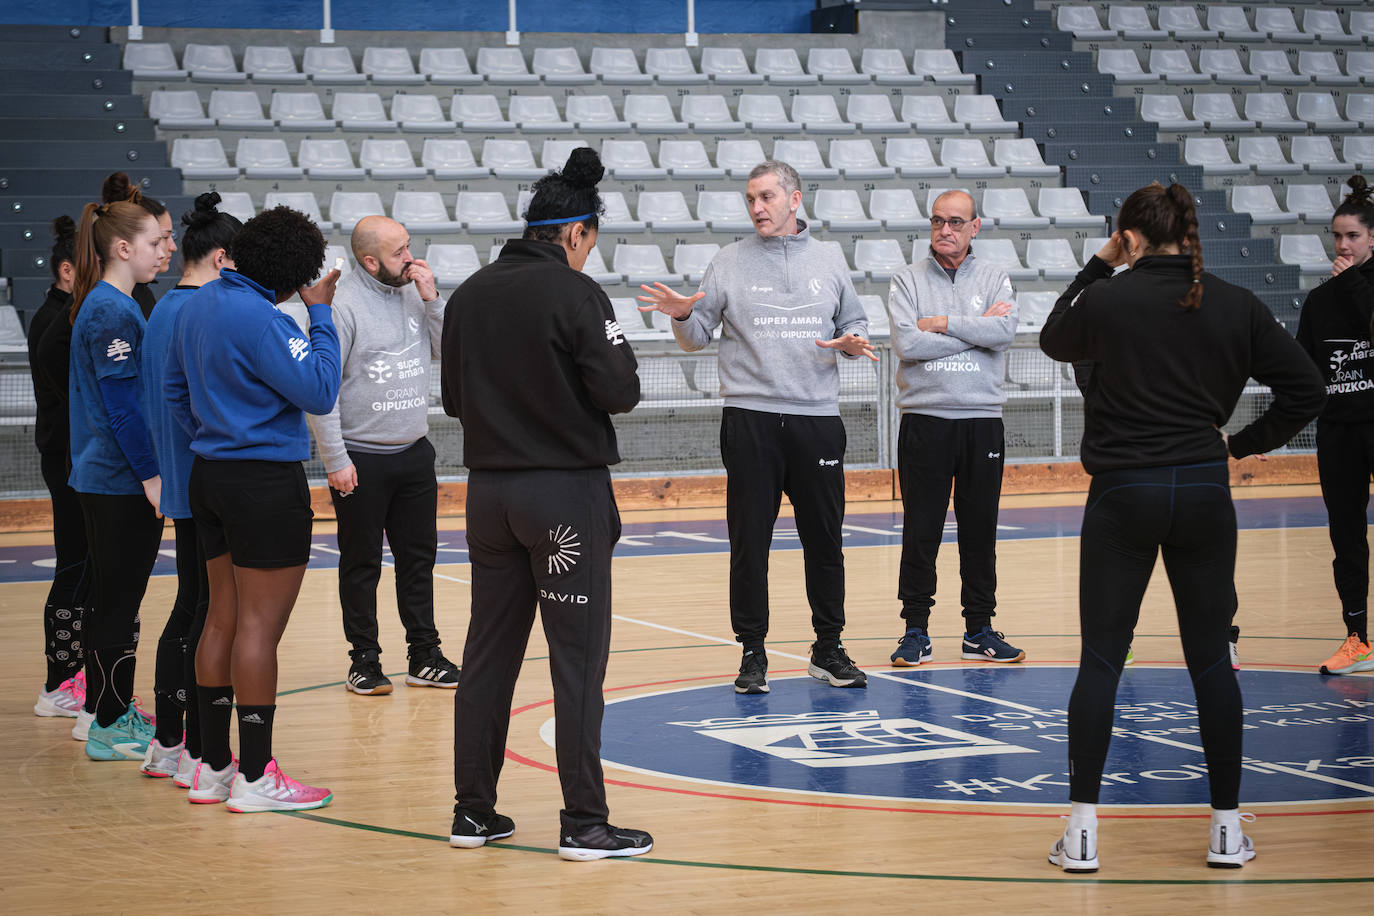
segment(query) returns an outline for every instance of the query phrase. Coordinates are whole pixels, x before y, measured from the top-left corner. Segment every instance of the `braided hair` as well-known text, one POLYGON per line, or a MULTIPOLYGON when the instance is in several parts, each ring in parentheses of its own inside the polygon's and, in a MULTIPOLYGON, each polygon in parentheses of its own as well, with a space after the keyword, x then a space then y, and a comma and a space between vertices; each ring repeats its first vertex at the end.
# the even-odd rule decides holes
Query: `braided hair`
POLYGON ((182 239, 183 261, 188 264, 193 264, 221 249, 229 250, 235 236, 242 227, 242 222, 232 215, 218 210, 217 206, 222 199, 219 193, 212 191, 198 195, 194 203, 194 209, 183 214, 180 221, 186 229, 182 239))
POLYGON ((580 147, 573 150, 562 170, 553 172, 533 183, 533 196, 523 217, 528 224, 523 234, 522 239, 555 242, 572 222, 581 222, 593 231, 598 228, 600 215, 605 209, 596 186, 606 172, 596 151, 588 147, 580 147))
POLYGON ((1117 219, 1117 231, 1134 230, 1143 235, 1150 250, 1171 244, 1177 245, 1181 251, 1191 255, 1193 281, 1188 291, 1180 301, 1182 307, 1193 311, 1201 306, 1203 288, 1202 284, 1203 260, 1194 198, 1190 191, 1181 184, 1172 184, 1166 189, 1157 181, 1132 193, 1121 207, 1117 219))

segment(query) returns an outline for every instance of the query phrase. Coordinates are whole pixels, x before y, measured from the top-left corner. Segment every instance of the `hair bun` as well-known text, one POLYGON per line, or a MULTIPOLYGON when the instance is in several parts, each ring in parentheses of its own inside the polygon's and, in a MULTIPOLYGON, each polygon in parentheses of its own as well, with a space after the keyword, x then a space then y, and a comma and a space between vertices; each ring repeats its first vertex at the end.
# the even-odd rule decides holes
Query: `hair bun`
POLYGON ((1371 196, 1374 196, 1374 190, 1369 185, 1366 178, 1362 175, 1357 174, 1351 176, 1347 183, 1350 188, 1350 192, 1344 200, 1362 206, 1369 206, 1371 202, 1371 196))
POLYGON ((219 214, 217 206, 222 200, 221 195, 213 190, 199 195, 195 199, 193 209, 184 213, 181 220, 182 225, 191 228, 199 228, 207 225, 216 219, 219 214))
POLYGON ((52 220, 50 225, 55 241, 60 244, 74 242, 76 235, 76 223, 70 216, 62 215, 52 220))
POLYGON ((110 203, 130 200, 137 191, 126 172, 119 171, 110 174, 104 181, 102 186, 101 199, 103 203, 110 203))
POLYGON ((563 180, 573 187, 582 188, 594 188, 605 174, 605 170, 596 151, 588 147, 578 147, 572 151, 561 173, 563 180))

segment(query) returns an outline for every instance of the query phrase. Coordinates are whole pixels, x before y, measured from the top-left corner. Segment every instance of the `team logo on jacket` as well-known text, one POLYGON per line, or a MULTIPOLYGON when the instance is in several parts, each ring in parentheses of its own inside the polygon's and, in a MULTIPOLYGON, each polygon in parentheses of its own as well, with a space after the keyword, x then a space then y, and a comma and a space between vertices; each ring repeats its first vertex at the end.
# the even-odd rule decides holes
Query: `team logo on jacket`
POLYGON ((380 383, 391 379, 392 373, 390 364, 379 358, 365 367, 368 376, 372 381, 380 383))
POLYGON ((132 350, 131 345, 126 341, 116 337, 108 346, 106 355, 114 361, 123 361, 127 359, 132 350))
POLYGON ((624 343, 623 331, 617 321, 608 319, 604 321, 606 339, 614 346, 624 343))
POLYGON ((407 324, 409 331, 413 334, 418 332, 419 328, 419 320, 414 316, 409 316, 407 320, 407 324))
POLYGON ((288 349, 291 356, 298 362, 302 362, 309 351, 309 344, 307 340, 297 337, 293 337, 288 340, 288 349))
POLYGON ((808 280, 807 286, 809 291, 812 296, 817 296, 821 293, 822 287, 822 282, 818 277, 813 277, 808 280))
POLYGON ((547 559, 547 572, 551 575, 565 573, 577 564, 580 553, 580 537, 571 526, 558 526, 549 532, 549 540, 555 549, 547 559))

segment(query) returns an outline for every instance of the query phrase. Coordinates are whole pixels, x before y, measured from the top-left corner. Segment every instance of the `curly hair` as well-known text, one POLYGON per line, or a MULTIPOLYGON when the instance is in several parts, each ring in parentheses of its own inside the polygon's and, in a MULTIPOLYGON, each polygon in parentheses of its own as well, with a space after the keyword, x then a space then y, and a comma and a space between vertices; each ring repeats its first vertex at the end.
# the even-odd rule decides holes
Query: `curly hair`
POLYGON ((283 205, 263 211, 248 221, 233 239, 229 252, 237 271, 262 286, 271 290, 283 301, 317 276, 324 261, 325 242, 319 227, 304 214, 283 205))
MULTIPOLYGON (((528 222, 587 215, 580 222, 592 230, 598 228, 600 214, 605 210, 596 186, 604 175, 604 168, 596 152, 588 147, 580 147, 573 150, 562 170, 553 172, 533 183, 533 196, 523 217, 528 222)), ((526 227, 522 239, 555 242, 568 229, 569 223, 526 227)))

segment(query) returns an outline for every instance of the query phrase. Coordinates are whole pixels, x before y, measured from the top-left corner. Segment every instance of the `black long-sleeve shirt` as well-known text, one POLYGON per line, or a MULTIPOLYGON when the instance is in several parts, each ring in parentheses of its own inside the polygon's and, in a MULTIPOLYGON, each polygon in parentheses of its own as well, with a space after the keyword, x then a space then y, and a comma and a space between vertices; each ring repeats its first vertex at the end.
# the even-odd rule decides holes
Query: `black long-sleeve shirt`
POLYGON ((36 405, 35 440, 39 452, 44 455, 55 454, 66 455, 69 447, 68 388, 68 372, 71 326, 68 315, 73 295, 51 286, 43 303, 30 320, 27 339, 30 370, 34 388, 36 405), (53 338, 45 344, 45 335, 53 338))
POLYGON ((616 322, 609 299, 596 281, 569 266, 563 248, 551 243, 515 239, 506 243, 496 261, 471 275, 448 300, 441 345, 441 386, 445 412, 461 420, 464 433, 464 464, 471 469, 573 469, 606 466, 620 461, 611 414, 627 412, 639 402, 640 392, 636 358, 616 322))
POLYGON ((1359 266, 1349 268, 1310 291, 1302 309, 1296 339, 1313 360, 1326 382, 1327 402, 1320 416, 1323 421, 1343 424, 1374 423, 1374 352, 1371 348, 1371 322, 1374 318, 1374 257, 1359 266))
POLYGON ((1093 362, 1092 374, 1085 384, 1084 425, 1081 460, 1088 473, 1127 468, 1166 466, 1224 460, 1228 452, 1218 429, 1227 422, 1249 377, 1270 386, 1274 400, 1259 418, 1229 438, 1229 454, 1238 458, 1270 450, 1286 443, 1320 411, 1325 397, 1321 378, 1302 349, 1252 293, 1204 272, 1201 308, 1188 311, 1179 304, 1192 282, 1191 258, 1186 254, 1142 257, 1131 270, 1112 277, 1112 268, 1094 256, 1056 303, 1040 334, 1041 349, 1055 360, 1093 362))

